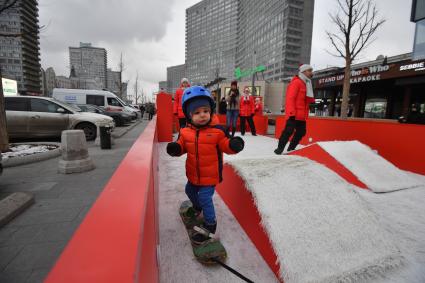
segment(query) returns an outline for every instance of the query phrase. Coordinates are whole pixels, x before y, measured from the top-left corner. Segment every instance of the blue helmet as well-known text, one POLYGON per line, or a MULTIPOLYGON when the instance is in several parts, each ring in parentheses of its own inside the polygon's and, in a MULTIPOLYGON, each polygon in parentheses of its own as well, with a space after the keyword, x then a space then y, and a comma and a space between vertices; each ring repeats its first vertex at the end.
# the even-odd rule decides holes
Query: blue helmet
POLYGON ((186 88, 183 95, 182 100, 182 109, 185 115, 189 120, 190 116, 188 112, 187 113, 187 108, 188 102, 198 98, 206 98, 208 99, 210 103, 211 109, 213 111, 215 107, 215 103, 209 91, 205 88, 201 86, 191 86, 193 87, 186 88))

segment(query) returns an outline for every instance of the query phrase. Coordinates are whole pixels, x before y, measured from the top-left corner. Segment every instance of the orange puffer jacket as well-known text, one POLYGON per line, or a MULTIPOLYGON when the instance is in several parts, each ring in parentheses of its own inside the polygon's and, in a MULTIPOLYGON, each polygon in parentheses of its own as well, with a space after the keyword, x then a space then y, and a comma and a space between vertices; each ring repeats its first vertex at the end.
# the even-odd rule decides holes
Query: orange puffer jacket
POLYGON ((196 128, 189 124, 180 130, 180 134, 177 142, 181 147, 182 150, 181 155, 187 152, 186 169, 186 175, 191 184, 204 186, 209 185, 215 185, 221 182, 222 178, 223 156, 223 152, 229 154, 236 154, 233 150, 230 149, 229 143, 229 139, 226 135, 224 128, 222 126, 215 124, 214 119, 212 121, 208 126, 201 128, 196 128))

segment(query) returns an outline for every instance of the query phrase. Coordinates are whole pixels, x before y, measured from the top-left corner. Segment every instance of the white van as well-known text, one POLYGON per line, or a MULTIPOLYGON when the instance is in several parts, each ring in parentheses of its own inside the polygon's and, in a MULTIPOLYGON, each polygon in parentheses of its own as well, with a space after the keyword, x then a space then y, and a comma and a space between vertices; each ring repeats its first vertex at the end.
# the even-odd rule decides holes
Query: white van
POLYGON ((130 107, 117 96, 113 93, 108 91, 98 90, 72 89, 54 88, 52 96, 55 99, 71 104, 89 104, 98 106, 102 107, 107 111, 122 111, 131 115, 135 118, 139 116, 137 110, 130 107))

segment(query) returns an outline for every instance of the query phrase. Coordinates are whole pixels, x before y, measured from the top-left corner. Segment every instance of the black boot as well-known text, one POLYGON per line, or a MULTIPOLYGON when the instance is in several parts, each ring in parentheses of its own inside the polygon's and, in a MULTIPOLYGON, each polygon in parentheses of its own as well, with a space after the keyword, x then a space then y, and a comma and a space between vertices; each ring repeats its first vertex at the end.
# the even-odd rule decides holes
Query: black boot
POLYGON ((281 155, 284 149, 283 148, 279 148, 278 146, 278 148, 274 150, 274 153, 278 155, 281 155))
POLYGON ((217 224, 208 224, 204 223, 200 226, 195 226, 194 229, 194 233, 191 238, 193 244, 198 245, 200 245, 213 238, 214 234, 216 231, 217 224))

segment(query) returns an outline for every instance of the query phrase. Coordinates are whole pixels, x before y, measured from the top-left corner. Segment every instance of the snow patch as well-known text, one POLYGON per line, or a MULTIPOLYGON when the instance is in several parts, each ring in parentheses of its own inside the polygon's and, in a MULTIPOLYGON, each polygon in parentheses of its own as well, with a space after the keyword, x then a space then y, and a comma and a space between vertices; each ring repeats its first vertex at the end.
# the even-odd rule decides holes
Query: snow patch
POLYGON ((263 158, 232 160, 228 162, 240 175, 244 180, 253 197, 262 218, 262 224, 267 232, 280 262, 282 279, 286 282, 356 282, 373 278, 383 274, 400 264, 402 258, 391 234, 382 228, 376 216, 354 190, 354 186, 347 183, 338 175, 324 166, 305 158, 296 156, 275 156, 263 158))
POLYGON ((355 175, 370 189, 374 192, 382 193, 417 187, 423 184, 404 171, 401 170, 379 155, 369 147, 357 141, 336 141, 334 142, 319 142, 318 144, 327 152, 355 175))
POLYGON ((3 159, 7 159, 9 158, 25 156, 40 153, 47 152, 53 149, 57 149, 57 146, 53 145, 28 145, 22 144, 24 145, 20 145, 12 146, 10 148, 10 152, 1 153, 3 159))

